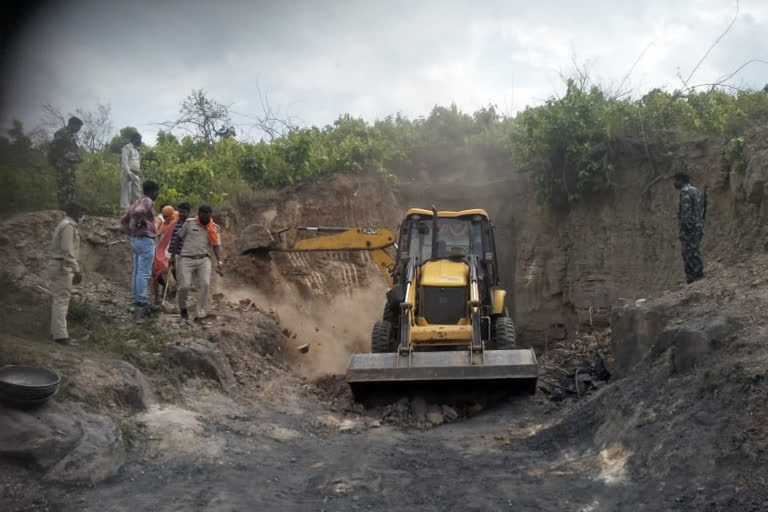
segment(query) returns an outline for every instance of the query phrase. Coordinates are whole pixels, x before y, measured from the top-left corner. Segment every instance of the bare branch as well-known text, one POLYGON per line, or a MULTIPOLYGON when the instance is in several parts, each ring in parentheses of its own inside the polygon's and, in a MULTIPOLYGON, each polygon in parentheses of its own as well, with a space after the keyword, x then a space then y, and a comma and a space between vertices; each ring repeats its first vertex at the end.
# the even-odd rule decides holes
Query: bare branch
POLYGON ((73 112, 66 113, 56 106, 50 103, 44 103, 41 108, 43 114, 39 125, 33 132, 36 138, 43 140, 50 140, 55 132, 66 125, 69 117, 75 115, 83 121, 83 126, 78 134, 78 138, 84 149, 91 151, 100 151, 106 146, 112 130, 111 117, 111 106, 107 104, 97 104, 93 110, 89 110, 79 107, 73 112))
POLYGON ((262 92, 258 85, 255 86, 261 112, 260 114, 250 115, 233 111, 234 114, 241 116, 253 121, 252 123, 246 124, 246 126, 260 130, 271 141, 286 135, 296 128, 298 124, 295 119, 290 116, 284 116, 274 109, 270 103, 267 95, 262 92))
POLYGON ((730 89, 737 92, 744 92, 744 89, 726 84, 720 83, 706 83, 704 84, 699 84, 691 86, 686 90, 692 91, 698 88, 704 87, 708 87, 712 89, 715 89, 719 87, 730 89))
POLYGON ((768 60, 757 58, 753 58, 744 63, 740 66, 733 72, 723 78, 718 79, 717 82, 721 84, 729 80, 738 73, 744 68, 750 64, 757 62, 757 63, 768 64, 768 60))
POLYGON ((112 131, 111 114, 111 106, 108 104, 97 104, 94 111, 87 111, 80 108, 76 109, 76 114, 83 122, 83 127, 79 133, 79 138, 84 148, 93 152, 101 151, 105 147, 109 140, 112 131))
POLYGON ((688 84, 696 72, 704 61, 719 42, 726 36, 733 26, 738 18, 739 14, 739 0, 736 0, 736 11, 733 18, 725 30, 712 44, 694 67, 688 76, 684 81, 678 71, 678 76, 683 83, 686 89, 690 89, 688 84))
POLYGON ((638 56, 617 87, 614 96, 618 99, 629 94, 630 94, 631 90, 626 92, 622 92, 623 87, 629 79, 632 73, 636 67, 645 55, 650 48, 655 45, 655 41, 651 41, 642 51, 638 56))
POLYGON ((52 138, 54 132, 67 125, 67 116, 57 107, 50 103, 45 103, 41 106, 42 112, 42 116, 38 130, 45 134, 45 138, 49 139, 52 138))

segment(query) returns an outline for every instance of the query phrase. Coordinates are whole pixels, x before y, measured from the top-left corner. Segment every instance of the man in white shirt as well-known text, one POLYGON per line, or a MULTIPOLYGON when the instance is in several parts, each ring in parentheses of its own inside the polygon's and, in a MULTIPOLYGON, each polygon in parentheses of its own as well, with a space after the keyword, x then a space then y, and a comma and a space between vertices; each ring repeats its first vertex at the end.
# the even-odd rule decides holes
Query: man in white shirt
POLYGON ((141 184, 139 175, 140 163, 140 155, 138 149, 142 142, 141 136, 137 131, 131 135, 130 142, 122 148, 121 157, 121 175, 120 204, 121 212, 125 212, 141 195, 141 184))
POLYGON ((78 228, 78 223, 83 216, 84 210, 81 205, 75 202, 66 203, 64 208, 66 215, 57 226, 54 232, 51 245, 48 273, 52 298, 51 319, 51 333, 55 342, 70 346, 77 346, 77 340, 69 337, 66 319, 73 285, 79 284, 82 280, 79 264, 79 250, 80 240, 78 228))

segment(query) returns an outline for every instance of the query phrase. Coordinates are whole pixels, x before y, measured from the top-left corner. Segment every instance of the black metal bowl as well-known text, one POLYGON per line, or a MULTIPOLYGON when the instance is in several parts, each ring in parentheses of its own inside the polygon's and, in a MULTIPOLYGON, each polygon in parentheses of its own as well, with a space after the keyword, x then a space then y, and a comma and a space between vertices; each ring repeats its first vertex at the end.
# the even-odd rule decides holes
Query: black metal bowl
POLYGON ((42 404, 56 394, 62 379, 56 372, 43 368, 15 365, 0 368, 0 401, 13 406, 33 406, 42 404))
POLYGON ((10 365, 0 368, 0 383, 8 386, 26 389, 36 389, 59 385, 61 380, 60 376, 54 371, 43 368, 18 365, 10 365))

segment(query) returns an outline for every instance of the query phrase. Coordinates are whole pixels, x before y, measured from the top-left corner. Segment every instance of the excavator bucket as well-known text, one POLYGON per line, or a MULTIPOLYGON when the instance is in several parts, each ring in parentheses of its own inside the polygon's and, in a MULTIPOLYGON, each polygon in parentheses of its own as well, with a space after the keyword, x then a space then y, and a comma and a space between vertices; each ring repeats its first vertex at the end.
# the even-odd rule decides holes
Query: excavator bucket
POLYGON ((389 395, 394 398, 410 393, 421 394, 425 392, 440 394, 444 391, 454 397, 465 393, 469 398, 488 391, 502 394, 535 393, 538 375, 538 366, 534 349, 516 349, 512 350, 487 350, 477 353, 467 350, 411 352, 409 356, 390 353, 353 354, 346 370, 346 379, 356 400, 366 402, 382 400, 387 402, 389 395))

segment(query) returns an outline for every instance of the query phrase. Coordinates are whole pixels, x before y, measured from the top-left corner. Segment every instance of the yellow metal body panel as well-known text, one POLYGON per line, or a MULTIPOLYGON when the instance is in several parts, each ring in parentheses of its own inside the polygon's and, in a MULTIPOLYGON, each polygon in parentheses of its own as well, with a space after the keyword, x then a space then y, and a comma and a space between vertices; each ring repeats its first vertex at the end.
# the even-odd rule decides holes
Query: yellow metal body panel
POLYGON ((396 240, 396 235, 392 230, 377 228, 366 228, 358 227, 336 234, 319 236, 298 240, 288 250, 292 252, 301 251, 321 251, 326 250, 330 251, 347 250, 370 250, 388 247, 394 244, 396 240))
POLYGON ((499 314, 503 313, 504 309, 504 305, 505 299, 507 292, 503 289, 494 289, 492 296, 492 308, 494 314, 499 314))
POLYGON ((298 228, 292 228, 288 230, 287 239, 284 246, 272 250, 288 252, 331 251, 352 250, 368 250, 380 271, 387 281, 389 287, 393 286, 391 271, 394 267, 394 258, 384 249, 395 244, 396 238, 396 233, 390 229, 357 227, 340 233, 332 234, 324 234, 308 238, 298 239, 298 228))
POLYGON ((434 260, 423 264, 421 268, 419 285, 431 287, 463 287, 467 285, 469 272, 468 266, 464 263, 447 260, 434 260))
MULTIPOLYGON (((453 211, 438 211, 438 218, 454 218, 472 215, 481 215, 488 219, 488 213, 483 209, 469 209, 471 210, 453 211)), ((430 210, 415 208, 411 208, 406 212, 406 216, 414 214, 431 217, 434 213, 430 210)))
POLYGON ((463 345, 471 342, 472 338, 472 325, 441 325, 417 326, 410 327, 410 341, 414 344, 434 344, 439 345, 458 344, 463 345))
POLYGON ((391 288, 394 284, 391 272, 394 268, 395 260, 383 249, 375 249, 369 252, 371 256, 380 271, 387 281, 389 288, 391 288))

